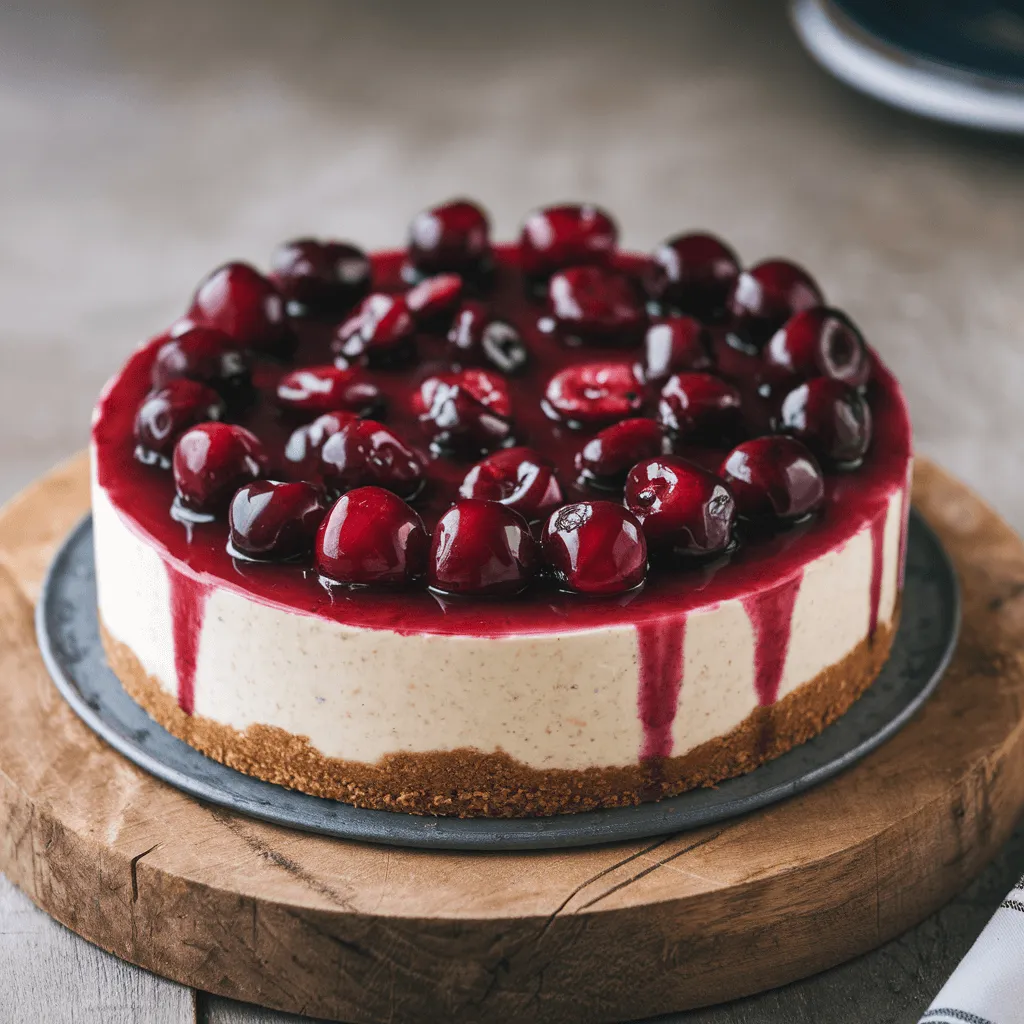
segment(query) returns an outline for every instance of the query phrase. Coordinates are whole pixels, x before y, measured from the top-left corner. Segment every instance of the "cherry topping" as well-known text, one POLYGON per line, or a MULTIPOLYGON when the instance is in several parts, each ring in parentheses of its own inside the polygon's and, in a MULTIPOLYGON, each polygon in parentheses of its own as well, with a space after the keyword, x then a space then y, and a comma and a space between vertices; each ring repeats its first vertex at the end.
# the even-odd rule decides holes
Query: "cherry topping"
POLYGON ((306 482, 277 482, 260 480, 243 486, 234 495, 228 511, 230 553, 257 560, 286 560, 308 555, 312 552, 317 531, 327 511, 323 498, 317 488, 306 482))
POLYGON ((408 253, 410 262, 415 269, 426 275, 451 272, 474 274, 488 261, 490 254, 489 232, 490 226, 486 213, 476 204, 467 200, 455 200, 421 211, 413 220, 410 226, 408 253))
POLYGON ((723 311, 731 290, 740 272, 740 264, 734 251, 714 235, 690 232, 665 241, 655 252, 652 267, 647 277, 646 285, 649 296, 666 306, 705 320, 719 319, 723 311))
POLYGON ((433 535, 427 571, 428 584, 432 588, 448 594, 514 595, 526 587, 535 573, 538 560, 536 544, 525 519, 510 507, 494 501, 469 498, 458 502, 440 517, 433 535))
POLYGON ((203 383, 219 391, 227 397, 241 394, 249 390, 250 376, 248 359, 236 341, 222 331, 211 327, 190 326, 181 333, 169 339, 158 349, 151 371, 151 377, 154 388, 162 388, 172 380, 186 378, 203 383))
POLYGON ((185 431, 200 423, 223 418, 226 410, 220 395, 200 382, 184 378, 170 379, 162 388, 147 395, 139 407, 134 424, 134 437, 137 444, 136 457, 144 463, 160 462, 167 466, 177 440, 185 431))
POLYGON ((545 558, 562 584, 571 590, 586 594, 605 595, 622 593, 638 586, 644 581, 647 571, 647 545, 639 522, 630 511, 611 501, 588 501, 564 506, 551 514, 542 531, 542 545, 545 558))
POLYGON ((736 387, 716 376, 705 373, 683 373, 671 377, 661 392, 658 414, 659 421, 677 439, 721 446, 733 438, 740 424, 741 396, 736 387))
POLYGON ((638 374, 643 380, 653 383, 661 383, 674 373, 689 371, 707 371, 713 366, 710 356, 710 338, 706 329, 694 318, 687 316, 675 316, 654 321, 647 329, 644 341, 645 350, 644 361, 638 374))
POLYGON ((773 336, 764 351, 764 358, 768 365, 802 378, 825 376, 854 387, 864 387, 870 377, 871 362, 863 337, 858 329, 842 311, 825 307, 817 306, 796 313, 773 336))
POLYGON ((566 204, 543 208, 529 214, 523 226, 520 239, 520 257, 524 273, 532 277, 545 276, 563 267, 607 263, 617 246, 618 228, 608 213, 590 204, 566 204))
POLYGON ((366 363, 371 366, 387 367, 407 362, 415 356, 413 337, 415 330, 415 323, 404 296, 374 293, 364 299, 350 318, 339 327, 332 347, 334 352, 348 361, 366 363))
POLYGON ((840 468, 852 468, 860 462, 870 446, 872 435, 872 420, 870 408, 862 395, 856 390, 838 381, 825 377, 816 377, 799 386, 783 399, 779 420, 781 432, 800 438, 821 460, 840 468))
POLYGON ((295 338, 287 322, 283 298, 273 283, 248 263, 232 262, 217 268, 201 282, 195 293, 187 317, 193 324, 218 328, 234 339, 239 345, 261 352, 281 356, 289 355, 294 348, 295 338))
POLYGON ((297 313, 344 313, 370 292, 372 276, 371 263, 365 252, 351 244, 304 238, 280 244, 274 251, 271 261, 271 279, 297 313))
POLYGON ((358 418, 354 412, 334 411, 322 415, 311 422, 296 429, 289 437, 284 450, 285 460, 296 465, 299 471, 308 476, 319 472, 319 462, 323 446, 330 437, 358 418))
POLYGON ((737 504, 727 486, 717 476, 686 460, 675 456, 660 456, 638 463, 628 474, 625 489, 625 504, 641 523, 648 542, 653 546, 665 546, 683 554, 704 555, 722 552, 730 545, 737 504))
POLYGON ((749 519, 788 522, 800 519, 820 508, 824 500, 824 481, 820 467, 811 452, 797 439, 781 436, 767 436, 744 442, 731 451, 722 464, 720 475, 729 486, 735 499, 739 515, 749 519))
POLYGON ((459 488, 459 494, 465 498, 485 499, 503 504, 532 520, 546 514, 562 502, 562 492, 551 461, 528 447, 513 447, 490 454, 470 469, 459 488))
POLYGON ((380 487, 367 486, 357 488, 341 496, 328 512, 321 525, 315 542, 315 558, 318 571, 326 580, 343 584, 396 586, 410 583, 424 573, 428 546, 428 536, 420 516, 398 496, 380 487))
POLYGON ((364 414, 368 413, 381 404, 381 394, 379 388, 367 379, 363 373, 356 369, 327 365, 310 367, 293 371, 283 376, 278 383, 276 390, 276 398, 279 405, 289 411, 313 415, 341 410, 364 414))
POLYGON ((224 511, 236 490, 263 475, 267 460, 262 444, 256 436, 239 426, 215 422, 198 424, 179 437, 174 450, 172 462, 178 505, 192 512, 213 515, 224 511))
POLYGON ((510 419, 497 411, 499 406, 506 407, 507 403, 488 403, 479 399, 467 385, 434 378, 421 387, 420 398, 429 393, 429 405, 419 417, 419 422, 431 440, 431 448, 437 453, 453 453, 459 455, 474 455, 502 447, 512 441, 512 425, 510 419))
POLYGON ((347 424, 325 441, 321 450, 320 468, 326 484, 339 491, 369 485, 385 488, 403 497, 412 497, 421 489, 424 477, 423 465, 418 455, 399 437, 387 427, 375 420, 357 420, 347 424))
POLYGON ((729 313, 755 343, 762 344, 796 312, 822 304, 823 298, 819 287, 806 271, 788 260, 775 259, 764 261, 742 272, 736 281, 728 301, 729 313))
POLYGON ((601 362, 571 365, 554 374, 547 385, 543 405, 546 413, 553 418, 561 420, 573 429, 594 428, 637 414, 643 404, 642 388, 631 366, 623 363, 601 362))
POLYGON ((405 297, 407 308, 419 324, 429 325, 443 319, 452 313, 461 298, 463 286, 462 278, 456 274, 441 274, 423 280, 408 291, 405 297))
POLYGON ((646 313, 642 295, 635 281, 622 273, 602 266, 574 266, 554 273, 549 282, 548 303, 550 314, 564 336, 598 344, 607 344, 628 347, 639 342, 646 320, 646 313))
POLYGON ((470 301, 464 303, 456 314, 447 336, 449 342, 461 358, 474 359, 481 357, 504 374, 513 375, 523 370, 528 363, 529 355, 518 331, 510 324, 503 321, 490 319, 489 311, 483 303, 470 301))
POLYGON ((577 453, 575 463, 583 482, 599 488, 614 489, 621 488, 628 470, 642 460, 661 454, 664 450, 665 439, 661 425, 651 418, 631 418, 616 423, 603 429, 577 453))
POLYGON ((507 418, 513 413, 507 385, 501 377, 491 372, 477 369, 466 370, 439 374, 426 378, 413 395, 412 406, 415 414, 421 416, 428 412, 433 404, 436 391, 443 385, 455 385, 464 389, 475 399, 498 415, 507 418))

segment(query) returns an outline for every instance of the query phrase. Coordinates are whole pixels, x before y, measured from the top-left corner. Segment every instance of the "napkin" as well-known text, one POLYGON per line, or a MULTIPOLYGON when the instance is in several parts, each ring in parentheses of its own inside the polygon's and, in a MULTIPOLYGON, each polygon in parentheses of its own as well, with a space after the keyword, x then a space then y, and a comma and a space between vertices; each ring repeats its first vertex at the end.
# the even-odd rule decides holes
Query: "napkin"
POLYGON ((1024 877, 1003 902, 990 922, 920 1020, 920 1024, 1024 1024, 1024 877))

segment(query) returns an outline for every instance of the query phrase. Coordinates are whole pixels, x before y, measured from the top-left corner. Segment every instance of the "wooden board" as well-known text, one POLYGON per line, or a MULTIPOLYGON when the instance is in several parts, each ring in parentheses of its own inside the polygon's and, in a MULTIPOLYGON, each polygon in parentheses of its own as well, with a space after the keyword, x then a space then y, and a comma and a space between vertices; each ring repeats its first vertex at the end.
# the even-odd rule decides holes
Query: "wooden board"
POLYGON ((282 1009, 351 1021, 617 1021, 715 1002, 799 978, 872 948, 925 917, 967 882, 1007 837, 1024 799, 1024 545, 968 490, 925 461, 919 465, 914 499, 953 555, 964 588, 965 620, 959 654, 935 697, 902 733, 856 768, 808 794, 726 825, 655 841, 552 854, 452 854, 394 850, 307 836, 206 807, 157 782, 116 755, 78 721, 50 683, 34 643, 31 605, 48 552, 86 507, 85 466, 80 460, 37 483, 0 517, 0 868, 54 918, 121 957, 198 988, 282 1009))

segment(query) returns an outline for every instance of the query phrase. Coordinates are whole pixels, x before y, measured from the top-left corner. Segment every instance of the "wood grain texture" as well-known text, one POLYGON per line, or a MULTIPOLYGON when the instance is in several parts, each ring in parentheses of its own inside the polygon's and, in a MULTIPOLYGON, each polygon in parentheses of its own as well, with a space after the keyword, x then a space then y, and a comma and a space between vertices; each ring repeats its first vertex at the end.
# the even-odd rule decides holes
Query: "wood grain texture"
MULTIPOLYGON (((914 486, 917 505, 944 539, 963 581, 966 616, 961 648, 938 694, 906 730, 851 772, 799 798, 727 825, 650 842, 552 854, 461 855, 384 849, 302 835, 199 805, 121 760, 78 722, 48 682, 32 637, 30 604, 13 577, 0 578, 0 686, 9 715, 0 725, 0 868, 58 920, 124 958, 203 989, 288 1010, 353 1021, 615 1021, 720 1001, 803 977, 880 944, 926 916, 966 883, 1007 837, 1024 799, 1024 546, 998 518, 954 480, 924 461, 914 486)), ((55 505, 46 479, 14 506, 44 519, 55 505)), ((18 540, 0 520, 0 550, 10 565, 18 540)), ((30 560, 24 584, 30 592, 39 584, 30 560)))

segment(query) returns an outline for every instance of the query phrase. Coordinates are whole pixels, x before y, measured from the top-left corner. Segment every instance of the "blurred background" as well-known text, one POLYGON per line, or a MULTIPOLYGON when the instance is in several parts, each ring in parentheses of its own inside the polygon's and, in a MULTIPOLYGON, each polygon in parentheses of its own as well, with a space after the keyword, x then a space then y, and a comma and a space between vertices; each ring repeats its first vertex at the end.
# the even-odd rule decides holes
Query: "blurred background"
POLYGON ((620 219, 625 244, 645 250, 681 229, 707 227, 733 243, 746 261, 783 254, 808 265, 833 302, 848 309, 906 384, 920 447, 974 485, 1019 528, 1024 528, 1024 485, 1020 481, 1024 370, 1024 149, 1016 142, 921 121, 862 97, 830 78, 800 49, 781 2, 766 0, 481 3, 318 0, 38 0, 7 2, 0 13, 0 500, 84 443, 95 393, 132 347, 179 315, 204 271, 231 257, 265 265, 275 242, 306 232, 335 235, 372 247, 401 244, 410 217, 422 206, 463 192, 483 202, 494 216, 497 237, 511 237, 529 207, 563 198, 601 202, 620 219))

